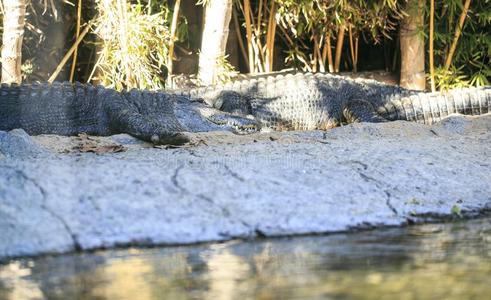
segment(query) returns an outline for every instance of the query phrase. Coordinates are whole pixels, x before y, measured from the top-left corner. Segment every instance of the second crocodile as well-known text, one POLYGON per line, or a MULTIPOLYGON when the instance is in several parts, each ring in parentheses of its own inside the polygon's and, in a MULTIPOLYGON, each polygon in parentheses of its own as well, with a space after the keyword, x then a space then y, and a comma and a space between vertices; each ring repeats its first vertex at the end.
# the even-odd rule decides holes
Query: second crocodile
POLYGON ((324 130, 344 123, 361 122, 381 122, 399 120, 414 121, 427 124, 432 124, 453 113, 472 115, 479 115, 491 112, 491 87, 459 89, 440 93, 427 93, 409 90, 366 79, 353 79, 324 73, 298 73, 292 74, 271 76, 254 79, 237 81, 221 86, 214 86, 178 91, 176 92, 194 99, 203 99, 212 107, 241 116, 251 115, 265 128, 276 130, 324 130))

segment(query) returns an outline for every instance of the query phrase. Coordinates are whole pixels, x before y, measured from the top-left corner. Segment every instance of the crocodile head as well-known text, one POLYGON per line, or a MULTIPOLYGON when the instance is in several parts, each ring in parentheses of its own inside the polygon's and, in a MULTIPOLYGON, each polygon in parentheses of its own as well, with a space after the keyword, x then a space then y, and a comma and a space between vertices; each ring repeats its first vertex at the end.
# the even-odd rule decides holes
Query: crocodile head
POLYGON ((252 133, 260 131, 261 127, 259 123, 251 116, 244 117, 231 114, 219 111, 205 117, 207 120, 219 126, 230 129, 234 132, 238 134, 245 134, 252 133))
POLYGON ((216 94, 214 98, 204 98, 205 102, 211 106, 222 111, 230 113, 241 116, 246 116, 251 114, 251 109, 250 102, 247 97, 238 92, 227 90, 223 90, 216 94))
POLYGON ((261 124, 251 116, 242 115, 238 115, 222 111, 212 107, 202 101, 196 100, 191 100, 186 97, 176 97, 174 103, 174 111, 180 124, 184 127, 186 131, 191 132, 222 131, 229 131, 238 134, 246 134, 261 131, 261 124))

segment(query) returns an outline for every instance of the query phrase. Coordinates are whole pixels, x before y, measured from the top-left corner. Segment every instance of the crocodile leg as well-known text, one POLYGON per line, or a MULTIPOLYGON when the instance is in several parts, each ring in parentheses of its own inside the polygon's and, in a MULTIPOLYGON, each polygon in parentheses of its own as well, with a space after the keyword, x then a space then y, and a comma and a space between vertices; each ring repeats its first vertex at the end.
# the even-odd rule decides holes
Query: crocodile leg
POLYGON ((114 133, 126 133, 143 140, 157 144, 166 144, 181 145, 190 141, 189 137, 182 133, 178 121, 166 118, 173 111, 165 105, 169 105, 167 99, 158 99, 159 93, 132 92, 125 94, 118 93, 111 90, 106 90, 104 96, 106 112, 108 113, 110 130, 114 133))

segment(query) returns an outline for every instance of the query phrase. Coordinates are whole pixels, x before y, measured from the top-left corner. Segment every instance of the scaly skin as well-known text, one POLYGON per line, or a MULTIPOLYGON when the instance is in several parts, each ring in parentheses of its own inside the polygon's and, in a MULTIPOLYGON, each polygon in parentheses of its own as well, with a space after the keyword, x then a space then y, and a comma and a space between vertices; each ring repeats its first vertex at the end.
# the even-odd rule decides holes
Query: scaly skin
POLYGON ((158 144, 172 144, 179 145, 188 142, 189 138, 183 131, 233 130, 233 128, 244 129, 254 128, 256 122, 249 120, 235 121, 242 118, 218 111, 198 102, 191 102, 183 97, 161 92, 154 92, 135 90, 120 92, 102 87, 82 84, 58 83, 45 84, 1 85, 0 90, 0 130, 10 130, 16 128, 21 128, 31 135, 44 134, 75 135, 84 132, 88 134, 103 136, 120 133, 126 133, 143 140, 158 144))
POLYGON ((136 90, 120 92, 98 86, 64 83, 21 85, 1 85, 0 90, 0 130, 22 128, 30 134, 46 134, 75 135, 83 132, 95 135, 108 135, 120 133, 127 133, 143 140, 159 144, 182 144, 190 141, 185 132, 224 130, 245 133, 258 130, 261 126, 277 130, 324 130, 348 122, 383 122, 393 120, 407 120, 431 124, 452 113, 475 115, 491 112, 491 88, 464 89, 443 93, 428 94, 412 91, 367 80, 354 80, 327 74, 289 74, 235 82, 228 85, 193 89, 171 93, 142 91, 136 90), (204 99, 207 105, 196 99, 204 99))
POLYGON ((472 115, 484 114, 491 111, 491 87, 456 90, 446 93, 425 93, 403 89, 399 87, 387 85, 372 80, 362 79, 353 79, 327 74, 298 73, 293 74, 270 76, 257 79, 236 81, 222 86, 215 86, 179 91, 175 92, 196 99, 202 99, 210 105, 218 109, 242 116, 251 115, 264 127, 276 130, 310 130, 319 129, 323 130, 337 126, 343 123, 362 122, 382 122, 396 120, 404 120, 432 124, 453 113, 472 115))

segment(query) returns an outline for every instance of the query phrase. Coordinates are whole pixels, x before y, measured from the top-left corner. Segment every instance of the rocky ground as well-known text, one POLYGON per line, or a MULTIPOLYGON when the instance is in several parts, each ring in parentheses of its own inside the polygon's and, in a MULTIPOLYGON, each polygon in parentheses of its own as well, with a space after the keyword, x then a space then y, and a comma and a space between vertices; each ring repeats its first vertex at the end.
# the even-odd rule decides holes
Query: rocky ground
POLYGON ((30 137, 21 130, 0 133, 0 260, 12 257, 131 245, 154 245, 181 244, 255 237, 334 232, 396 225, 481 214, 491 210, 491 115, 479 117, 452 116, 434 127, 404 121, 380 124, 353 124, 328 131, 269 133, 241 136, 220 132, 193 135, 193 144, 180 148, 155 148, 125 135, 109 137, 72 137, 46 136, 30 137))

